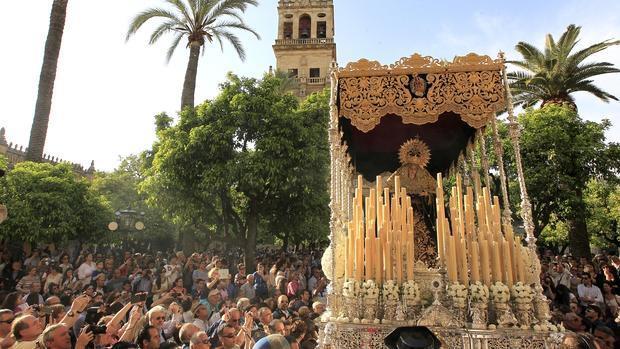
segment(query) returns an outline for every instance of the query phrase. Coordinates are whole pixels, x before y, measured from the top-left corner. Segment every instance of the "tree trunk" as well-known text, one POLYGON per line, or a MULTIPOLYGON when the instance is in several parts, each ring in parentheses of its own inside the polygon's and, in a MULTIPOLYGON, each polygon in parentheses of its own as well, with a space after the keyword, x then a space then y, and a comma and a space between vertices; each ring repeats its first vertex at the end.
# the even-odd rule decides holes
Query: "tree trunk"
POLYGON ((586 208, 583 199, 583 193, 581 189, 576 189, 576 201, 572 206, 571 218, 567 219, 567 223, 569 236, 569 243, 571 254, 578 258, 585 257, 589 260, 591 257, 591 252, 589 242, 589 235, 587 230, 586 217, 586 208))
POLYGON ((185 76, 182 94, 181 110, 188 106, 194 108, 194 97, 196 84, 197 74, 197 70, 199 58, 200 50, 201 46, 198 42, 194 42, 190 44, 190 54, 185 76))
POLYGON ((58 60, 64 29, 68 0, 54 0, 52 6, 49 25, 39 83, 37 99, 28 148, 26 156, 26 160, 40 162, 42 159, 51 108, 52 98, 58 60))
POLYGON ((245 257, 244 261, 246 268, 247 272, 251 273, 255 271, 256 263, 255 258, 256 246, 258 223, 258 202, 254 199, 250 199, 249 203, 247 221, 246 243, 245 248, 245 257))

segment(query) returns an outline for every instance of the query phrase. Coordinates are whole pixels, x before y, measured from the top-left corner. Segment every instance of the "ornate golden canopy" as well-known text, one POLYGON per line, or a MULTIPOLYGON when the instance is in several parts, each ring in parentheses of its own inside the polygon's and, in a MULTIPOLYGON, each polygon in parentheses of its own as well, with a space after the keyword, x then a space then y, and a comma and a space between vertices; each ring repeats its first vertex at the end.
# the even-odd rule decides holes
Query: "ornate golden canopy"
POLYGON ((339 103, 339 114, 351 120, 351 124, 362 132, 368 132, 380 123, 381 118, 389 114, 395 114, 402 118, 403 123, 420 125, 437 121, 442 113, 453 112, 459 115, 461 119, 473 128, 481 128, 493 117, 496 112, 505 108, 504 86, 502 79, 503 60, 471 53, 465 56, 456 56, 452 62, 445 62, 428 56, 424 57, 418 54, 403 58, 391 65, 382 65, 378 62, 364 59, 348 64, 335 72, 338 83, 339 103))

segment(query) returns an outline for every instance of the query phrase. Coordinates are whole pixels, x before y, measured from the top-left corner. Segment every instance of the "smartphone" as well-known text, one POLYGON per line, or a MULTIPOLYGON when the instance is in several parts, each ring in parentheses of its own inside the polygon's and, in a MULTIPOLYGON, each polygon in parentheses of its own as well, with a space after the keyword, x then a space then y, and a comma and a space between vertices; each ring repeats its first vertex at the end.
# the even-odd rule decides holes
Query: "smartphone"
POLYGON ((130 302, 133 304, 143 302, 145 302, 147 298, 147 294, 145 293, 140 293, 136 294, 132 294, 131 297, 130 302))

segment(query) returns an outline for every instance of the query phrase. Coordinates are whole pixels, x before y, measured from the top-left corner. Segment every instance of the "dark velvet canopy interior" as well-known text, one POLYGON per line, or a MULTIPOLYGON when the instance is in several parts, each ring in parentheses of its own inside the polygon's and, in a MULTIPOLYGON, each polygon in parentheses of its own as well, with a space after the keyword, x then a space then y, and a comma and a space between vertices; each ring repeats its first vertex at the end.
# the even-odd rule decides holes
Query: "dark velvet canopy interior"
POLYGON ((339 126, 343 134, 343 139, 348 145, 348 150, 355 168, 366 180, 374 181, 376 176, 386 171, 393 172, 400 167, 398 153, 401 145, 412 138, 418 137, 429 146, 431 153, 431 158, 427 168, 431 175, 441 172, 445 173, 475 135, 475 129, 463 121, 456 113, 442 113, 437 122, 420 125, 410 124, 404 124, 400 116, 394 115, 388 115, 381 118, 380 124, 366 134, 352 126, 350 120, 342 117, 339 118, 339 126))

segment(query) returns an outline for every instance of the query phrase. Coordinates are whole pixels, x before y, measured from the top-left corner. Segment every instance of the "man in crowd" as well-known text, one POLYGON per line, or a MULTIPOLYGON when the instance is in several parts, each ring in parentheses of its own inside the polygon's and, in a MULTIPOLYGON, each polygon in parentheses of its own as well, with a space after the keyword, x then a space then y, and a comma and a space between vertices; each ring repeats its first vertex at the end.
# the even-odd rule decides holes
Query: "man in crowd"
POLYGON ((238 294, 238 298, 247 298, 251 300, 255 298, 257 296, 256 295, 254 287, 254 275, 252 274, 247 274, 249 275, 245 276, 246 280, 245 281, 239 288, 238 294))
POLYGON ((221 345, 215 348, 219 349, 240 349, 239 345, 236 344, 235 339, 237 335, 234 327, 228 324, 222 324, 218 330, 217 334, 218 334, 219 341, 221 345))
POLYGON ((137 340, 138 344, 141 349, 159 349, 160 343, 160 338, 159 330, 155 327, 151 325, 146 325, 142 330, 138 336, 137 340))
POLYGON ((604 302, 602 294, 600 288, 597 286, 592 284, 592 276, 588 273, 582 273, 582 283, 578 285, 577 289, 579 297, 581 301, 587 304, 601 304, 604 302))
POLYGON ((192 349, 210 349, 211 347, 211 342, 207 334, 203 331, 199 331, 193 335, 190 341, 190 344, 189 348, 192 349))
POLYGON ((13 322, 14 318, 13 310, 5 309, 0 309, 0 349, 5 349, 13 345, 15 341, 11 335, 10 337, 11 331, 11 326, 13 322))
POLYGON ((285 320, 290 319, 292 314, 291 313, 288 308, 289 306, 289 301, 287 296, 286 295, 282 295, 278 297, 278 307, 273 313, 273 318, 278 319, 285 320))

